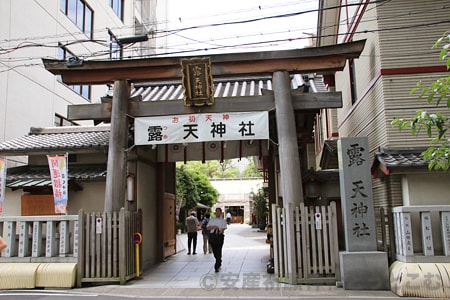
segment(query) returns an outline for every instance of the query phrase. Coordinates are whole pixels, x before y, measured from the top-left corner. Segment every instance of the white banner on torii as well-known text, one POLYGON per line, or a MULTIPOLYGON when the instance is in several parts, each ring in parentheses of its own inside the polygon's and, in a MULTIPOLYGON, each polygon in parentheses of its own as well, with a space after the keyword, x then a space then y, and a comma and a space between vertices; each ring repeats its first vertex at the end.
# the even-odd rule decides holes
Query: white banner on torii
POLYGON ((142 145, 188 143, 210 141, 245 140, 250 140, 269 139, 269 128, 268 111, 261 112, 245 112, 223 113, 213 113, 193 114, 153 117, 144 117, 135 119, 135 145, 142 145))

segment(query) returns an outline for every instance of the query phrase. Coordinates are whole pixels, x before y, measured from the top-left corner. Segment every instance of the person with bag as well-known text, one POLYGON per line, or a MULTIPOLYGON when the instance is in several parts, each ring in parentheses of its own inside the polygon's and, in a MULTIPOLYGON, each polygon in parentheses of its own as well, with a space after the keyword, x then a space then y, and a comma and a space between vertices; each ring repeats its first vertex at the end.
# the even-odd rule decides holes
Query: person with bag
POLYGON ((219 272, 219 270, 222 264, 222 249, 224 241, 224 231, 227 227, 226 221, 223 217, 221 208, 216 208, 215 213, 215 217, 210 220, 207 226, 207 230, 209 231, 209 244, 211 245, 215 259, 215 264, 214 266, 215 272, 219 272))
POLYGON ((204 254, 211 253, 212 253, 212 249, 210 244, 209 241, 209 231, 207 230, 207 226, 210 220, 210 214, 206 212, 205 217, 202 221, 201 230, 202 228, 203 244, 203 250, 204 254))

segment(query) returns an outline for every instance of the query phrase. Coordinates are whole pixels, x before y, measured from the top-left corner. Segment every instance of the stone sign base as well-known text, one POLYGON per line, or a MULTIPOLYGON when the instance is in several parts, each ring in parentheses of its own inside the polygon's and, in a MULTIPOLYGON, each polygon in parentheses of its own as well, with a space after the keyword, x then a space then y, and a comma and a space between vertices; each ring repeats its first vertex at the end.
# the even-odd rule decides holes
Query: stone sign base
POLYGON ((390 290, 389 285, 389 269, 387 255, 385 252, 371 251, 366 251, 362 252, 339 252, 340 260, 340 267, 341 279, 343 283, 343 288, 347 290, 390 290))

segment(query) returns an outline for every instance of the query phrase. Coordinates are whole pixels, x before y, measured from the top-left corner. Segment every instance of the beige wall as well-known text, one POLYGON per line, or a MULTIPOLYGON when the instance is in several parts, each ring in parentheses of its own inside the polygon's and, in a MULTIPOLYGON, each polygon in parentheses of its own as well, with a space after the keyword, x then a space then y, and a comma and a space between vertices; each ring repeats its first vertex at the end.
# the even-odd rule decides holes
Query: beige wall
POLYGON ((438 173, 430 173, 428 174, 417 174, 419 175, 412 174, 403 176, 402 181, 402 192, 405 206, 416 205, 449 205, 450 203, 449 185, 450 179, 450 174, 438 173))
POLYGON ((5 197, 3 205, 3 209, 2 216, 20 216, 21 214, 21 196, 23 195, 23 191, 20 189, 21 190, 12 191, 8 188, 6 188, 5 191, 5 197))
MULTIPOLYGON (((138 208, 142 209, 143 219, 143 230, 142 234, 143 238, 142 247, 142 256, 144 268, 145 269, 159 261, 158 252, 158 247, 162 247, 162 245, 158 245, 158 230, 159 230, 157 221, 158 219, 158 203, 162 202, 162 199, 157 199, 157 190, 156 186, 157 178, 157 169, 156 164, 145 163, 145 162, 140 161, 137 166, 137 202, 138 208)), ((149 156, 153 154, 145 154, 149 156)))
MULTIPOLYGON (((82 209, 86 212, 103 212, 105 193, 105 182, 78 182, 84 190, 75 192, 73 191, 69 191, 68 202, 68 215, 77 215, 80 209, 82 209)), ((21 197, 24 193, 22 189, 13 191, 9 188, 6 188, 5 198, 2 216, 21 216, 21 197)))
POLYGON ((80 209, 82 209, 86 212, 104 212, 105 190, 105 182, 80 182, 83 189, 82 191, 74 192, 69 192, 68 209, 69 207, 68 214, 73 215, 78 214, 80 209))

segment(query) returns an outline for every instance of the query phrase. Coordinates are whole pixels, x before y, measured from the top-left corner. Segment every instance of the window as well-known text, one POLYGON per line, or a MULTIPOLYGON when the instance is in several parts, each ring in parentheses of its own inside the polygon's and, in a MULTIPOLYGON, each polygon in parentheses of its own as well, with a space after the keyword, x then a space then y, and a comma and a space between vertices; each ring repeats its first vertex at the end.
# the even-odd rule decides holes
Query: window
POLYGON ((56 127, 69 126, 78 126, 79 124, 75 122, 71 121, 64 117, 58 114, 55 114, 55 119, 54 124, 56 127))
MULTIPOLYGON (((90 100, 91 96, 91 86, 89 85, 68 85, 69 89, 70 88, 78 94, 89 100, 90 100)), ((75 56, 64 46, 60 44, 60 46, 58 49, 58 58, 62 60, 66 60, 70 58, 75 56)), ((61 78, 58 74, 57 80, 58 78, 58 81, 62 82, 61 78)))
POLYGON ((89 38, 93 38, 92 33, 93 35, 93 10, 82 0, 60 0, 60 10, 71 20, 76 24, 78 28, 84 32, 89 38))
POLYGON ((122 57, 122 49, 120 45, 118 43, 115 37, 112 32, 113 31, 108 30, 109 36, 109 41, 108 41, 110 53, 110 59, 121 59, 122 57))
POLYGON ((123 7, 124 1, 122 0, 109 0, 109 5, 113 10, 118 17, 119 17, 122 22, 123 20, 124 14, 123 7))

